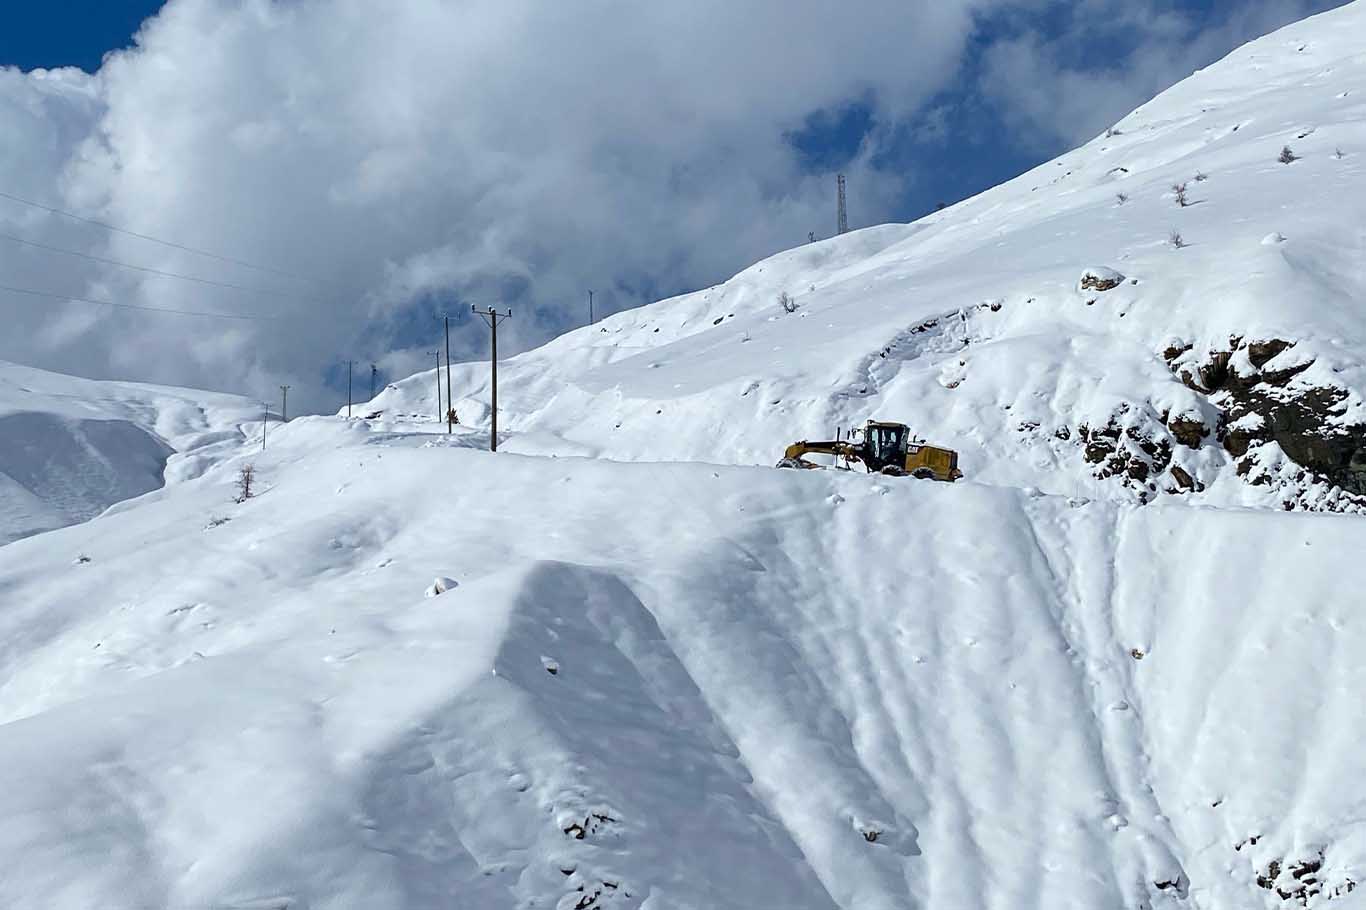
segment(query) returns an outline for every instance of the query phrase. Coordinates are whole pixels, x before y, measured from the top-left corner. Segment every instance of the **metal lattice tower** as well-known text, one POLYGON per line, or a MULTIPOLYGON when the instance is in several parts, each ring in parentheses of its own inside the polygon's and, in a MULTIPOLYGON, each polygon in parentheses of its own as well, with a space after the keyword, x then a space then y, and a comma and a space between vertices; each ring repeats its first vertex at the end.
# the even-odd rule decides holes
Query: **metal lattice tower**
POLYGON ((837 233, 842 234, 848 231, 847 213, 846 204, 846 180, 844 174, 838 174, 837 179, 838 200, 837 217, 837 233))

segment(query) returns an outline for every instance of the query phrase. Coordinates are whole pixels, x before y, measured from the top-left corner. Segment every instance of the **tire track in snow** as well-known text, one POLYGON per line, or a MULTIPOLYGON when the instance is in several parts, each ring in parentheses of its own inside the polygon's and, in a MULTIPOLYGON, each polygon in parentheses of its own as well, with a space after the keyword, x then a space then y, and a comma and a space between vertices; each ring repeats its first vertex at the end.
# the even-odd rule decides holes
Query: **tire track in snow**
POLYGON ((1037 505, 1028 508, 1036 548, 1053 577, 1058 594, 1058 627, 1083 678, 1091 709, 1095 745, 1118 806, 1109 820, 1116 832, 1112 844, 1116 875, 1129 868, 1130 881, 1122 886, 1134 907, 1169 905, 1199 907, 1190 897, 1190 885, 1180 843, 1152 787, 1147 739, 1131 681, 1133 669, 1119 662, 1125 650, 1115 634, 1114 621, 1117 570, 1116 556, 1122 548, 1125 523, 1132 508, 1086 505, 1058 514, 1055 501, 1044 500, 1052 509, 1037 505))

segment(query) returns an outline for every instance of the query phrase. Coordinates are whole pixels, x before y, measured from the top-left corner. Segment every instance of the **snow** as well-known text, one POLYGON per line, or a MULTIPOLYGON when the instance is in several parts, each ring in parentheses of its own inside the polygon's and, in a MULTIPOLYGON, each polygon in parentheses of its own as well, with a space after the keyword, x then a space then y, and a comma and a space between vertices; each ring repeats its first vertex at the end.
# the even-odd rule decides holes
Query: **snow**
MULTIPOLYGON (((714 287, 604 319, 500 366, 501 421, 510 450, 635 460, 681 460, 774 465, 791 439, 824 437, 872 418, 903 420, 930 440, 959 450, 964 471, 982 481, 1012 486, 1032 484, 1053 494, 1137 498, 1143 491, 1095 477, 1084 461, 1076 429, 1106 423, 1123 403, 1151 402, 1155 425, 1164 407, 1193 408, 1197 400, 1159 355, 1174 342, 1191 345, 1191 362, 1230 348, 1230 338, 1295 339, 1295 356, 1315 362, 1296 382, 1340 389, 1347 394, 1339 425, 1366 422, 1365 274, 1360 267, 1360 225, 1366 218, 1361 157, 1333 154, 1366 146, 1366 72, 1355 37, 1366 27, 1366 6, 1356 3, 1299 23, 1240 49, 1123 118, 1119 129, 993 190, 909 225, 882 226, 785 251, 714 287), (1080 289, 1087 274, 1128 279, 1108 292, 1080 289), (1177 207, 1168 190, 1187 181, 1190 205, 1177 207), (1275 159, 1288 142, 1302 158, 1289 168, 1275 159), (785 314, 778 301, 784 292, 796 299, 797 312, 785 314), (1189 245, 1177 251, 1165 242, 1175 228, 1189 245), (1282 234, 1284 243, 1262 244, 1269 232, 1282 234)), ((1237 481, 1232 459, 1212 444, 1200 458, 1203 492, 1187 495, 1203 505, 1280 507, 1282 492, 1237 481)), ((434 378, 429 370, 384 391, 371 406, 390 415, 434 415, 434 378)), ((466 425, 488 425, 488 365, 475 362, 455 370, 456 407, 466 425)))
POLYGON ((1164 896, 1152 883, 1185 877, 1204 902, 1245 900, 1270 858, 1303 858, 1308 840, 1330 844, 1324 881, 1344 881, 1362 862, 1353 782, 1362 770, 1349 740, 1361 716, 1355 655, 1366 642, 1349 593, 1362 584, 1366 524, 1353 517, 1086 503, 974 483, 912 483, 858 474, 491 454, 409 438, 340 432, 332 419, 296 419, 257 463, 265 493, 233 504, 229 464, 134 507, 0 549, 6 600, 0 719, 2 851, 36 859, 4 879, 7 903, 203 906, 279 900, 307 906, 441 907, 452 897, 502 906, 550 906, 609 880, 618 906, 734 907, 1127 905, 1164 896), (422 587, 444 571, 460 584, 429 600, 422 587), (1244 555, 1264 547, 1280 558, 1249 566, 1244 555), (432 477, 461 478, 433 495, 432 477), (1259 834, 1255 852, 1233 845, 1259 834))
POLYGON ((241 397, 128 383, 90 381, 0 362, 0 531, 0 543, 92 518, 109 506, 159 488, 166 482, 195 476, 226 447, 234 448, 243 438, 242 425, 256 418, 259 433, 260 406, 241 397))
MULTIPOLYGON (((3 367, 0 420, 24 414, 6 458, 91 420, 118 421, 162 447, 121 439, 101 454, 138 491, 168 484, 78 523, 0 545, 0 857, 0 905, 54 907, 694 908, 1359 907, 1366 862, 1358 730, 1362 724, 1366 518, 1283 510, 1278 494, 1246 481, 1212 440, 1172 455, 1205 489, 1176 496, 1093 474, 1079 432, 1119 442, 1159 431, 1166 413, 1215 424, 1216 405, 1177 378, 1163 352, 1190 344, 1177 366, 1228 348, 1229 336, 1296 341, 1269 362, 1346 390, 1342 421, 1361 407, 1366 348, 1357 156, 1331 157, 1366 141, 1366 64, 1352 40, 1366 25, 1361 2, 1269 35, 1152 101, 1097 141, 1000 188, 911 225, 874 228, 780 254, 713 288, 612 317, 500 365, 500 452, 488 453, 484 363, 455 371, 461 424, 451 435, 436 421, 430 372, 396 384, 358 412, 378 418, 305 417, 253 437, 251 402, 184 391, 90 383, 3 367), (785 444, 874 417, 899 420, 961 452, 966 479, 946 485, 853 472, 774 470, 785 444), (257 493, 238 502, 235 476, 251 463, 257 493), (1194 205, 1179 209, 1164 193, 1185 176, 1194 205), (1287 142, 1302 157, 1289 168, 1274 159, 1287 142), (1191 246, 1163 246, 1177 222, 1191 246)), ((100 488, 27 454, 2 501, 67 524, 61 492, 100 488)), ((1274 442, 1255 448, 1256 468, 1328 505, 1343 495, 1297 473, 1274 442)))

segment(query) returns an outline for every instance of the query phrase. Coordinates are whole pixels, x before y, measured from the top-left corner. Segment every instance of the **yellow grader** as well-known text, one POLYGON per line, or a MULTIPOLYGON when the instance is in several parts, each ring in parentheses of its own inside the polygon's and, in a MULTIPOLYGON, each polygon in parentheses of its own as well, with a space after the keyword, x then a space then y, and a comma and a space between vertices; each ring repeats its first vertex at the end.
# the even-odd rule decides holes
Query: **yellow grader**
POLYGON ((869 473, 876 472, 892 476, 907 476, 951 482, 963 476, 958 467, 958 455, 956 451, 928 444, 915 438, 906 424, 869 420, 865 427, 852 430, 848 438, 829 441, 799 441, 789 446, 777 466, 781 468, 817 469, 823 466, 807 460, 804 456, 811 454, 829 454, 848 463, 855 460, 861 462, 869 473))

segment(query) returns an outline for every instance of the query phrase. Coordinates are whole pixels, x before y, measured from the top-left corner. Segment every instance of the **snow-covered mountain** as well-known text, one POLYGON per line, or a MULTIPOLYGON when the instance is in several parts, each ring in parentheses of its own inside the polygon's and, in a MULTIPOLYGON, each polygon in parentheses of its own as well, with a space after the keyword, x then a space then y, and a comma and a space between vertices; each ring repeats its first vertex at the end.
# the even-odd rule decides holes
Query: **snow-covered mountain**
POLYGON ((132 383, 91 381, 0 362, 0 543, 92 518, 111 505, 159 488, 164 484, 196 476, 225 446, 234 449, 245 438, 239 427, 254 419, 259 435, 260 405, 242 397, 132 383))
MULTIPOLYGON (((1255 41, 1138 109, 1092 143, 988 192, 910 225, 878 227, 784 252, 713 288, 617 315, 502 365, 502 422, 518 451, 772 465, 791 438, 822 438, 872 417, 905 421, 929 438, 961 450, 967 474, 984 482, 1073 495, 1138 500, 1175 492, 1198 504, 1357 509, 1366 493, 1366 192, 1366 69, 1357 38, 1366 31, 1366 9, 1356 3, 1255 41), (778 304, 783 293, 796 303, 792 314, 778 304)), ((388 415, 435 414, 436 379, 430 371, 399 384, 374 403, 388 415)), ((486 421, 488 367, 471 363, 453 380, 462 421, 486 421)))
POLYGON ((960 908, 1348 908, 1366 903, 1366 806, 1361 801, 1363 589, 1366 302, 1361 186, 1366 149, 1366 4, 1357 3, 1272 34, 1170 90, 1089 145, 1004 186, 912 225, 870 229, 777 255, 720 286, 610 318, 500 366, 501 452, 486 453, 485 364, 462 365, 455 377, 462 428, 441 432, 431 372, 390 386, 354 420, 310 416, 273 431, 266 451, 228 436, 179 482, 84 523, 0 546, 0 813, 0 905, 60 907, 960 908), (961 453, 966 479, 950 485, 856 473, 773 470, 784 444, 871 418, 900 419, 961 453), (258 495, 236 503, 234 478, 253 463, 258 495))

